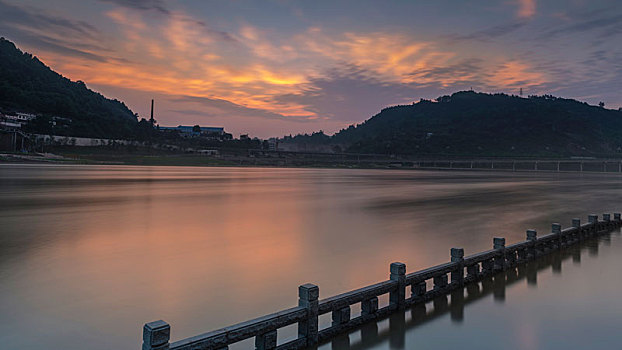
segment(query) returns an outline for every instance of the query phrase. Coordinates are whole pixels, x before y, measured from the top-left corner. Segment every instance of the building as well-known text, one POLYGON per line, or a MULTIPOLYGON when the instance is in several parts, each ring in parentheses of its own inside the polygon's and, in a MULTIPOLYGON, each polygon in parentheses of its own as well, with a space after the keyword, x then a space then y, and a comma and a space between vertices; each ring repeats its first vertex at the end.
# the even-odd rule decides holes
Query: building
POLYGON ((20 129, 26 124, 32 120, 34 120, 37 116, 33 114, 23 113, 18 112, 11 115, 4 115, 0 114, 0 128, 11 130, 20 129))
POLYGON ((179 125, 176 127, 167 127, 159 126, 160 130, 167 131, 175 131, 179 132, 183 136, 210 136, 221 137, 225 134, 224 127, 211 127, 199 126, 198 131, 195 126, 187 126, 179 125))
POLYGON ((275 138, 270 138, 268 141, 268 150, 271 151, 277 151, 278 149, 278 140, 275 138))

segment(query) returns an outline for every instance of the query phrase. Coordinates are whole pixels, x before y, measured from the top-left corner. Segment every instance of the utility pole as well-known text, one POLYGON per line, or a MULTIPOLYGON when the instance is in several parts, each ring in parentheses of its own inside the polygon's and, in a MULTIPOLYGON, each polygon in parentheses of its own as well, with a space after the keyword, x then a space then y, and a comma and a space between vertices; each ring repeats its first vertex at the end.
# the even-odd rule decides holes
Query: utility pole
POLYGON ((520 88, 520 95, 522 98, 523 94, 523 88, 520 88))

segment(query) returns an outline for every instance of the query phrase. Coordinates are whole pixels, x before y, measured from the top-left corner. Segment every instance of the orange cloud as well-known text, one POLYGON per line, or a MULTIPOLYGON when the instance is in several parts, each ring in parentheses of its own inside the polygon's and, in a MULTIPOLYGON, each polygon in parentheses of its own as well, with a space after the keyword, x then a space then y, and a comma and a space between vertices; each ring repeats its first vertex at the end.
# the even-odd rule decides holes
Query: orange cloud
POLYGON ((536 13, 536 0, 518 0, 519 10, 517 15, 521 18, 528 18, 533 17, 536 13))
MULTIPOLYGON (((105 85, 172 95, 183 95, 230 101, 241 106, 292 117, 309 116, 316 119, 325 118, 312 107, 277 97, 290 94, 297 94, 314 88, 311 82, 318 77, 326 78, 328 69, 345 64, 352 65, 374 79, 393 84, 436 84, 444 88, 461 81, 479 81, 488 86, 497 87, 536 86, 546 81, 544 76, 533 71, 527 63, 488 55, 482 64, 491 67, 484 73, 467 69, 456 69, 450 74, 436 74, 432 72, 459 65, 463 57, 458 47, 443 47, 442 42, 421 40, 401 33, 373 32, 327 33, 317 26, 300 33, 271 33, 246 24, 236 33, 231 35, 235 42, 218 40, 206 24, 195 20, 187 13, 173 12, 160 23, 146 23, 139 13, 119 8, 105 14, 116 26, 118 41, 112 45, 124 59, 96 61, 70 56, 60 58, 55 54, 40 52, 42 58, 54 64, 54 68, 74 79, 83 80, 91 84, 105 85)), ((534 12, 536 4, 531 0, 520 3, 531 3, 534 12)))

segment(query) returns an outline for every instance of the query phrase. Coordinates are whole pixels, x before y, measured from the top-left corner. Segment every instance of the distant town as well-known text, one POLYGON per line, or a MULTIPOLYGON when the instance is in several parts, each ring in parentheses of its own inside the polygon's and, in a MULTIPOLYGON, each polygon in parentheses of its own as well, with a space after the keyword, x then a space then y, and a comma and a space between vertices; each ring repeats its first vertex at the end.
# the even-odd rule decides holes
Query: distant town
MULTIPOLYGON (((4 113, 0 111, 0 151, 19 152, 36 151, 37 146, 71 146, 82 147, 105 146, 113 144, 137 144, 132 140, 94 138, 49 134, 29 133, 28 126, 44 116, 36 114, 21 112, 8 112, 4 113)), ((225 131, 224 127, 193 125, 164 126, 156 125, 152 116, 150 121, 154 129, 163 134, 164 138, 179 138, 221 142, 234 141, 233 135, 225 131)), ((253 141, 261 145, 261 149, 277 151, 279 143, 277 137, 264 140, 242 133, 237 140, 245 142, 253 141)), ((51 127, 62 131, 63 127, 68 125, 73 121, 69 118, 53 116, 46 118, 51 127)), ((193 148, 183 149, 171 144, 170 147, 181 151, 215 154, 216 150, 197 150, 193 148)))

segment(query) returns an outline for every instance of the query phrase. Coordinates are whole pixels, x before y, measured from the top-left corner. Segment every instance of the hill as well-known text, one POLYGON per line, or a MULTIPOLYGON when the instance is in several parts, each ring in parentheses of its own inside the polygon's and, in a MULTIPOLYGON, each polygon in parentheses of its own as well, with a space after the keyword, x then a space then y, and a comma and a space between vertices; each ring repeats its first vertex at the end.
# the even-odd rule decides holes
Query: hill
POLYGON ((344 129, 329 139, 331 143, 342 145, 347 152, 367 153, 466 156, 598 156, 622 154, 622 111, 611 110, 570 99, 559 98, 547 95, 525 98, 503 94, 489 94, 466 91, 440 97, 434 101, 425 100, 409 105, 389 107, 361 124, 344 129))
POLYGON ((30 54, 22 52, 10 41, 0 37, 0 109, 6 112, 16 111, 43 115, 28 127, 29 131, 43 133, 53 133, 63 135, 104 138, 129 138, 134 134, 137 123, 137 117, 124 103, 117 100, 111 100, 98 93, 91 90, 81 81, 74 82, 53 71, 38 59, 30 54), (52 129, 51 117, 58 117, 72 119, 61 128, 52 129))

